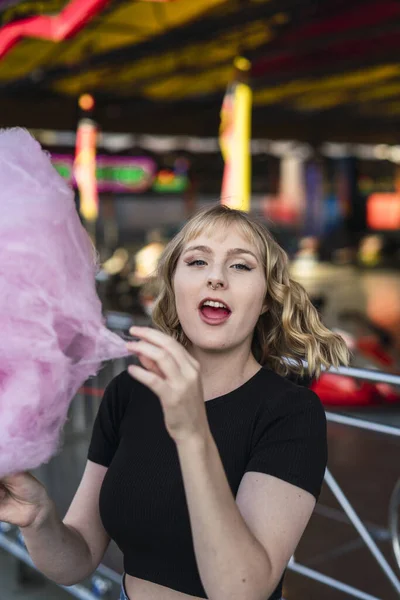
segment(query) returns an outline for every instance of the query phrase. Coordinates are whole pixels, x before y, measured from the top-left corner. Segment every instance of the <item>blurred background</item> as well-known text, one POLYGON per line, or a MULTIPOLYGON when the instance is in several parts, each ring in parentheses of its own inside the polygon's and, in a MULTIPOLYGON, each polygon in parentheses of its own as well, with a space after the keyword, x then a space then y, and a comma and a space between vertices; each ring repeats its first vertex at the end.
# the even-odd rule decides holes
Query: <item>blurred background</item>
MULTIPOLYGON (((317 381, 303 380, 317 392, 329 413, 330 470, 341 491, 326 483, 319 505, 286 578, 285 599, 398 598, 400 551, 398 538, 400 395, 400 4, 397 0, 159 0, 0 0, 0 127, 25 126, 51 155, 53 165, 75 191, 76 207, 100 254, 97 286, 109 327, 126 335, 131 324, 149 324, 158 286, 152 275, 164 246, 196 210, 220 202, 249 212, 265 223, 289 255, 292 275, 305 286, 326 325, 342 334, 352 352, 352 370, 325 374, 317 381), (366 528, 358 528, 341 494, 345 495, 366 528)), ((15 598, 116 598, 122 563, 117 548, 111 547, 99 572, 89 583, 62 591, 32 570, 17 532, 0 523, 0 600, 15 598)), ((126 366, 119 360, 87 384, 73 402, 62 453, 37 473, 57 500, 61 512, 66 510, 82 475, 89 436, 106 381, 126 366)))

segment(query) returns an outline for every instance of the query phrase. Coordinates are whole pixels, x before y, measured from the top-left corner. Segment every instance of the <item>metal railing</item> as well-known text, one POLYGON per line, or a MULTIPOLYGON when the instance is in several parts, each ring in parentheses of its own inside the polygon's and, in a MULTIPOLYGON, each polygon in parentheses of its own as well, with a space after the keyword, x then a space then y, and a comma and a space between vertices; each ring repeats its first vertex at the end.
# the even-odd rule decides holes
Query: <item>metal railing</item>
POLYGON ((392 546, 397 562, 400 569, 400 531, 399 522, 400 500, 400 479, 399 479, 392 493, 389 506, 389 529, 392 541, 392 546))
MULTIPOLYGON (((98 598, 108 595, 111 588, 111 581, 118 582, 120 586, 121 577, 103 566, 100 566, 93 577, 91 582, 90 589, 83 584, 79 584, 67 587, 59 584, 54 584, 68 592, 71 595, 80 600, 98 600, 98 598)), ((16 528, 11 526, 7 527, 7 524, 1 524, 0 531, 0 547, 12 555, 20 561, 39 573, 38 570, 32 561, 29 554, 25 548, 22 537, 16 534, 16 528)))
MULTIPOLYGON (((326 469, 325 482, 334 495, 352 524, 357 531, 386 577, 400 596, 400 581, 378 547, 368 530, 359 517, 330 471, 326 469)), ((61 586, 72 595, 83 600, 94 600, 100 597, 109 596, 116 583, 120 587, 121 575, 101 564, 91 580, 91 591, 82 584, 68 587, 61 586)), ((361 600, 383 600, 363 591, 306 566, 299 564, 293 555, 288 565, 288 569, 316 581, 361 600)), ((79 401, 75 401, 75 406, 71 405, 72 412, 79 407, 79 411, 71 417, 77 431, 87 431, 88 423, 92 421, 97 411, 97 403, 87 396, 97 389, 93 385, 82 390, 79 401)), ((387 436, 400 437, 400 429, 331 412, 326 412, 327 421, 374 432, 387 436)), ((400 478, 392 493, 389 509, 389 527, 388 534, 391 538, 394 556, 400 570, 400 541, 399 530, 400 478)), ((329 372, 365 380, 386 383, 400 387, 400 376, 370 370, 348 367, 335 369, 330 369, 329 372)), ((23 545, 23 540, 19 537, 13 540, 9 535, 16 529, 3 524, 3 531, 0 523, 0 546, 21 561, 36 569, 23 545)), ((110 364, 113 377, 126 368, 127 359, 120 359, 110 364)), ((93 379, 91 383, 95 383, 97 379, 93 379)), ((99 399, 100 394, 94 394, 99 399)))
MULTIPOLYGON (((326 468, 325 482, 343 509, 348 518, 370 551, 375 560, 395 590, 400 595, 400 581, 376 544, 368 530, 359 517, 330 471, 326 468)), ((336 579, 332 578, 298 563, 293 556, 289 563, 288 568, 293 571, 354 597, 363 600, 383 600, 336 579)), ((391 436, 400 437, 400 428, 393 427, 333 413, 326 412, 327 421, 391 436)), ((399 479, 392 494, 389 509, 389 522, 392 545, 398 568, 400 569, 400 552, 398 511, 400 506, 400 479, 399 479)), ((335 371, 350 376, 355 376, 352 372, 356 372, 359 379, 363 370, 347 368, 345 373, 340 368, 335 371)), ((374 372, 374 381, 386 382, 386 374, 374 372)), ((391 379, 391 383, 395 382, 400 386, 400 377, 390 376, 396 380, 391 379)), ((366 371, 367 378, 370 374, 366 371)))

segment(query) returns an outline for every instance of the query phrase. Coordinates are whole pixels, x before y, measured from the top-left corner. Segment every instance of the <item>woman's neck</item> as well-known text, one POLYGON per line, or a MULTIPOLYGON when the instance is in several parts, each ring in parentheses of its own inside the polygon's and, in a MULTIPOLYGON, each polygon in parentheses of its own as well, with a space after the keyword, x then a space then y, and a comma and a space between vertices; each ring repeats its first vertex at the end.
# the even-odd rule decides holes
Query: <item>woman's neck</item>
POLYGON ((200 370, 205 401, 224 395, 236 389, 251 378, 261 367, 248 348, 239 348, 233 349, 228 352, 207 352, 197 348, 191 348, 189 351, 200 364, 200 370))

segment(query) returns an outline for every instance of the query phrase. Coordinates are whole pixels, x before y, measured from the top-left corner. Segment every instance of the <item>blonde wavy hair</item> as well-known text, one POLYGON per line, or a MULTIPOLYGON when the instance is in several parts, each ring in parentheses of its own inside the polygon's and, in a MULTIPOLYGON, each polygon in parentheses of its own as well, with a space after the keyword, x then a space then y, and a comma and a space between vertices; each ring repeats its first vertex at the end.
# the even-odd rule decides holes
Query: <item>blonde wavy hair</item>
POLYGON ((306 369, 310 375, 319 376, 322 368, 336 367, 340 364, 348 364, 349 356, 347 346, 342 338, 328 329, 322 324, 317 311, 311 302, 304 288, 298 283, 290 278, 287 255, 264 226, 246 213, 217 204, 210 209, 202 210, 189 220, 181 230, 167 245, 160 258, 156 275, 159 291, 152 314, 152 319, 155 326, 187 346, 189 341, 181 327, 177 314, 173 286, 173 278, 179 257, 186 243, 203 234, 208 235, 221 226, 227 228, 236 225, 245 239, 257 247, 262 258, 265 271, 266 287, 265 305, 269 308, 260 316, 255 328, 252 343, 252 351, 255 358, 261 365, 268 366, 280 375, 297 374, 304 374, 306 369), (304 360, 309 367, 304 367, 304 360))

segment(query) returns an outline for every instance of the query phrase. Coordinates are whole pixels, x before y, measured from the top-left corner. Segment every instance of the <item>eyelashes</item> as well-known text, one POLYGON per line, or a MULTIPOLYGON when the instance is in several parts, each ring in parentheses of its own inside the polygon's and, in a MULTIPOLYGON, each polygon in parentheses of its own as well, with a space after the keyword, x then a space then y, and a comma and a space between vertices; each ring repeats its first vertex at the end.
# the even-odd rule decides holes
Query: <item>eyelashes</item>
MULTIPOLYGON (((241 268, 236 268, 233 270, 244 271, 249 271, 253 270, 253 269, 242 263, 236 263, 233 265, 231 265, 231 269, 233 267, 239 267, 241 268)), ((207 264, 202 259, 197 259, 186 263, 189 267, 192 266, 203 266, 198 264, 199 263, 207 264)))
POLYGON ((199 259, 195 260, 188 262, 187 263, 188 266, 192 266, 197 264, 198 263, 204 263, 205 265, 205 262, 199 259))

